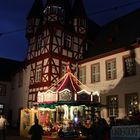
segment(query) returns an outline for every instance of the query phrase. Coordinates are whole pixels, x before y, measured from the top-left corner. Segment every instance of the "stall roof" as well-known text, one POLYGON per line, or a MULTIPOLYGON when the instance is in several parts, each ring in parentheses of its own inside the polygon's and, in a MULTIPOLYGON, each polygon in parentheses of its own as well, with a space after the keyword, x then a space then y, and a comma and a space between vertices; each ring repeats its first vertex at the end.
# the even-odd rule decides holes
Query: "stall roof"
POLYGON ((62 78, 57 81, 59 82, 57 82, 48 88, 48 90, 50 90, 54 92, 62 92, 66 90, 68 90, 70 92, 74 93, 78 92, 76 93, 84 92, 88 94, 91 94, 92 90, 90 89, 79 81, 76 77, 76 76, 73 75, 68 65, 67 66, 67 72, 62 78))

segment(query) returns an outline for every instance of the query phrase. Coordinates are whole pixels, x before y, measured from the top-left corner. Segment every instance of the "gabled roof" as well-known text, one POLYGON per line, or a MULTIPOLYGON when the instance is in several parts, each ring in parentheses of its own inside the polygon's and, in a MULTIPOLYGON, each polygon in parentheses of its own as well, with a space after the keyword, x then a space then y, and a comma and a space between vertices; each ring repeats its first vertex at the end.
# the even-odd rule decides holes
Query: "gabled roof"
POLYGON ((32 17, 37 18, 42 18, 43 14, 43 4, 42 0, 35 0, 35 2, 34 2, 32 7, 27 17, 27 19, 32 17))
POLYGON ((139 9, 135 11, 134 12, 122 17, 121 17, 114 21, 103 26, 100 30, 96 37, 94 38, 93 43, 89 44, 89 51, 85 54, 84 58, 88 58, 100 55, 106 53, 122 48, 128 49, 130 46, 130 45, 134 43, 139 36, 140 38, 140 20, 138 20, 140 17, 140 9, 139 9))
POLYGON ((61 84, 61 85, 58 86, 57 90, 60 91, 67 89, 68 89, 72 92, 77 92, 81 90, 80 86, 76 83, 77 81, 77 79, 71 74, 73 73, 68 72, 65 76, 65 78, 61 84))
POLYGON ((73 6, 72 10, 74 18, 75 17, 86 17, 86 14, 85 9, 83 5, 83 1, 81 0, 75 0, 73 6))
POLYGON ((16 61, 3 58, 0 58, 0 67, 1 65, 0 71, 1 77, 0 75, 0 80, 3 81, 10 81, 11 80, 11 76, 20 69, 23 64, 23 62, 16 61))
POLYGON ((64 8, 66 8, 69 1, 67 0, 47 0, 46 6, 47 5, 55 5, 60 6, 64 8))

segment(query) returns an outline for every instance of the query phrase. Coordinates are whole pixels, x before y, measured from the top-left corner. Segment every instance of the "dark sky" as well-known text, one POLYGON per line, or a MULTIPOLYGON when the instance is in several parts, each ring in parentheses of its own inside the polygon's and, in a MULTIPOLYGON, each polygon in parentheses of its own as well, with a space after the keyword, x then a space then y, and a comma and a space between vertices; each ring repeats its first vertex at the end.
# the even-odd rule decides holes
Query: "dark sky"
MULTIPOLYGON (((35 0, 3 0, 0 4, 0 57, 5 58, 21 61, 25 59, 28 45, 27 46, 27 41, 25 37, 26 17, 34 1, 35 0)), ((140 8, 140 0, 83 0, 86 8, 87 15, 98 24, 103 25, 113 20, 130 12, 134 10, 135 9, 140 8)))

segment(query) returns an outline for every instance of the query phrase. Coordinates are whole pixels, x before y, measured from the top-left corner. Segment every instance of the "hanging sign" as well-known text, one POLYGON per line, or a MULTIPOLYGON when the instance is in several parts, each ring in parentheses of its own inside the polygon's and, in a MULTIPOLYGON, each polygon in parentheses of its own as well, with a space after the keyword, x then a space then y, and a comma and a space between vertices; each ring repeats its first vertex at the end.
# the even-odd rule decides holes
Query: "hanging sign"
POLYGON ((44 93, 44 102, 57 102, 57 96, 56 98, 57 94, 56 93, 50 90, 48 90, 48 91, 44 93))
POLYGON ((71 101, 72 99, 72 93, 67 89, 64 90, 60 92, 59 93, 59 101, 71 101))

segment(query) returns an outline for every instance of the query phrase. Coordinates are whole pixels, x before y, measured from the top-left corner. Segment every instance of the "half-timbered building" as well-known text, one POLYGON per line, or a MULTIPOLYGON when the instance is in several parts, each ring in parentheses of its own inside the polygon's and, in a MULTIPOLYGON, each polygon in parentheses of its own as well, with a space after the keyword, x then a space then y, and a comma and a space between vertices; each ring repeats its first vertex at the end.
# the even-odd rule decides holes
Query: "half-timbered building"
MULTIPOLYGON (((26 36, 29 43, 29 47, 27 59, 28 67, 30 67, 30 78, 29 87, 28 104, 29 108, 33 102, 36 102, 37 92, 44 90, 49 86, 55 82, 61 77, 65 74, 66 64, 68 61, 71 65, 71 69, 75 75, 78 70, 77 64, 79 60, 83 58, 83 54, 87 51, 87 20, 88 22, 86 14, 83 4, 81 0, 76 0, 73 4, 66 0, 59 1, 55 0, 48 0, 44 8, 41 0, 35 0, 32 8, 27 18, 27 29, 26 36)), ((93 24, 97 31, 97 25, 93 24)))
POLYGON ((87 17, 84 5, 82 0, 68 1, 70 0, 46 0, 45 6, 41 0, 35 0, 31 9, 27 17, 26 37, 28 41, 28 50, 27 57, 25 61, 26 66, 13 76, 11 92, 12 96, 10 104, 13 111, 13 116, 15 116, 13 120, 16 124, 18 117, 18 110, 22 107, 31 107, 37 100, 37 95, 39 91, 42 92, 59 79, 66 73, 66 64, 69 62, 73 74, 77 76, 80 81, 94 91, 98 91, 101 95, 101 103, 109 106, 101 109, 101 113, 102 117, 107 118, 112 117, 110 116, 121 118, 127 115, 131 115, 134 108, 139 109, 139 103, 140 99, 139 95, 140 91, 139 86, 139 70, 140 72, 139 63, 139 43, 140 31, 138 18, 140 14, 138 10, 131 14, 129 14, 101 27, 87 17), (134 65, 135 69, 132 68, 134 65))

